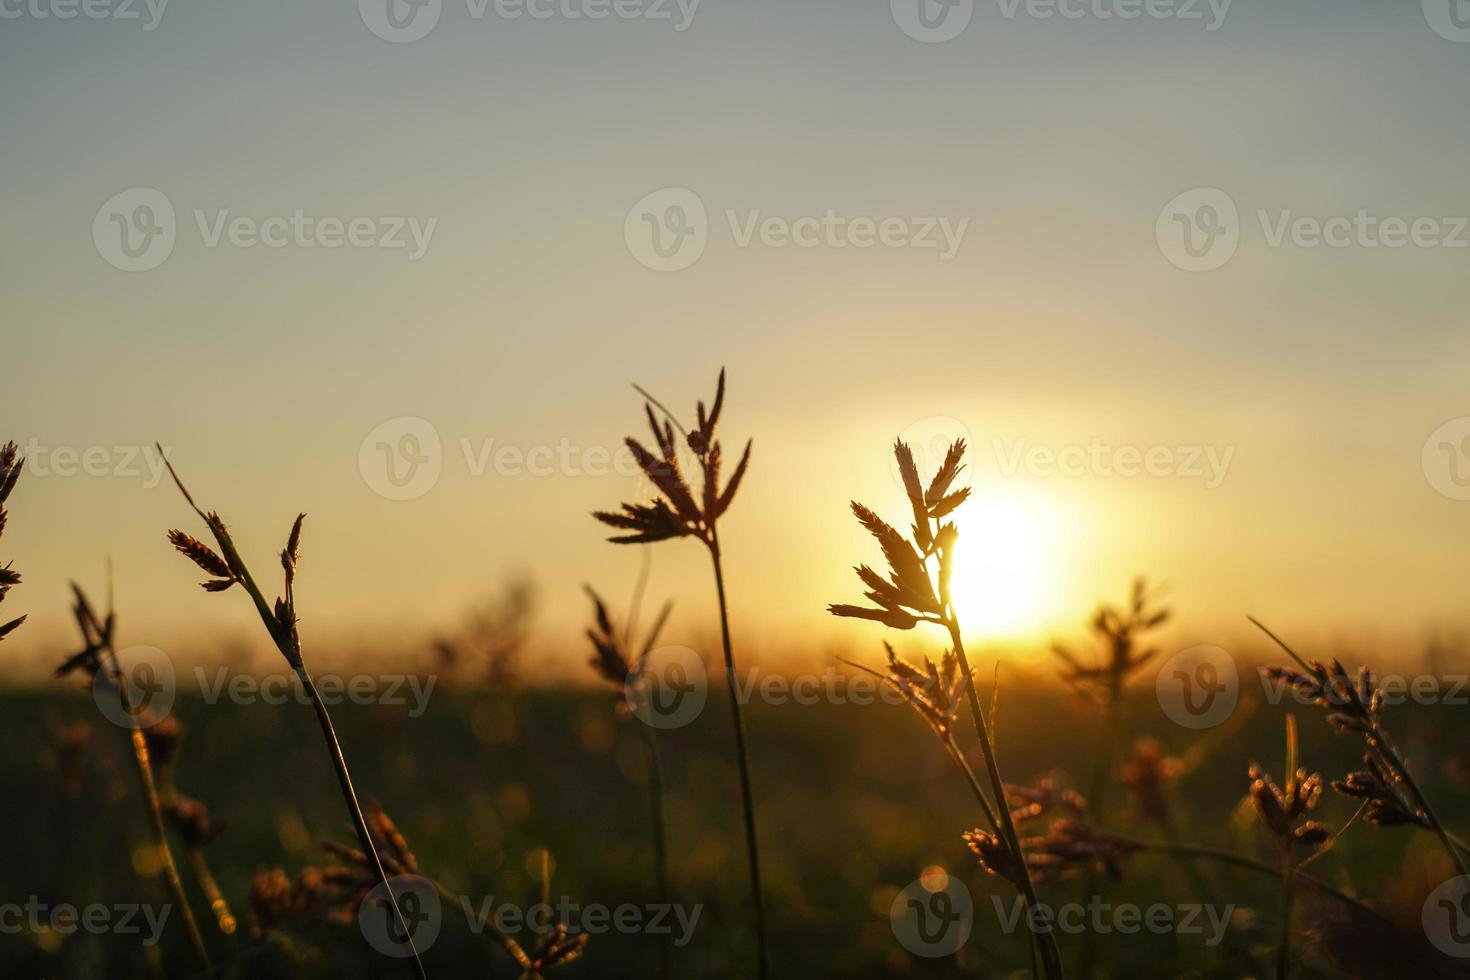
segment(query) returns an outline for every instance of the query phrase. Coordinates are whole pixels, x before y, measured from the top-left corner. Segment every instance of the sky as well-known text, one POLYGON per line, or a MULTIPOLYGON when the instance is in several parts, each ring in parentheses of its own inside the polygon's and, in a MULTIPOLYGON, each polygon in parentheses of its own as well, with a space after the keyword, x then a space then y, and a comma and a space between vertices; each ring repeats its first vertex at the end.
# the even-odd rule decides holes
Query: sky
MULTIPOLYGON (((574 644, 586 615, 582 581, 625 599, 640 565, 638 550, 607 545, 588 513, 648 491, 612 454, 642 425, 638 381, 686 416, 727 367, 726 447, 754 438, 753 468, 723 530, 737 631, 764 652, 825 643, 877 645, 875 629, 828 618, 825 605, 859 598, 851 565, 878 560, 846 508, 856 497, 898 522, 905 510, 888 456, 894 439, 969 438, 975 499, 959 516, 968 565, 962 608, 979 638, 1026 647, 1076 633, 1095 600, 1122 597, 1135 572, 1168 582, 1181 644, 1234 635, 1248 612, 1315 642, 1408 643, 1461 626, 1470 561, 1470 403, 1465 163, 1470 147, 1470 10, 1461 0, 1179 3, 1105 0, 848 3, 445 0, 310 4, 166 4, 0 0, 2 357, 0 428, 30 455, 0 551, 25 576, 4 607, 34 617, 5 647, 20 663, 51 658, 66 637, 67 581, 102 589, 110 556, 126 640, 178 651, 254 635, 242 597, 205 595, 163 536, 171 526, 202 532, 149 453, 160 441, 204 506, 221 511, 256 566, 269 569, 297 511, 309 513, 298 599, 309 644, 405 637, 446 625, 513 575, 533 575, 541 590, 538 644, 574 644)), ((710 629, 709 568, 697 544, 676 541, 654 549, 650 596, 676 598, 682 636, 710 629)))

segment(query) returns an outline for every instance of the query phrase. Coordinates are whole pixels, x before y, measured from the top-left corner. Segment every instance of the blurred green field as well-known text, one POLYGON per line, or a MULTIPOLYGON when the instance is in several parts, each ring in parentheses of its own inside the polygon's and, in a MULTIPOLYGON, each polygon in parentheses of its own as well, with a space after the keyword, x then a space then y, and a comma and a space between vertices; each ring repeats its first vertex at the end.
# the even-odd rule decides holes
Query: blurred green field
MULTIPOLYGON (((1005 893, 977 869, 959 835, 980 822, 973 799, 921 720, 901 704, 751 705, 748 718, 777 977, 1004 976, 1028 968, 1025 940, 999 930, 987 896, 1005 893), (894 895, 932 864, 959 874, 975 898, 975 931, 959 955, 932 960, 912 956, 896 942, 887 914, 894 895)), ((601 691, 438 689, 419 719, 399 708, 339 706, 333 713, 361 795, 380 800, 412 844, 425 871, 459 894, 529 904, 537 899, 539 848, 554 856, 553 895, 609 905, 654 902, 642 742, 601 691)), ((124 732, 101 719, 86 694, 57 688, 4 695, 10 737, 0 742, 5 858, 0 864, 0 892, 8 902, 166 902, 164 880, 134 852, 148 834, 124 732), (57 749, 57 728, 80 719, 93 723, 94 738, 70 759, 57 749)), ((217 960, 239 977, 293 976, 299 972, 277 949, 250 943, 248 897, 255 871, 326 863, 317 840, 351 841, 350 827, 312 713, 302 706, 239 705, 180 699, 175 711, 188 730, 176 770, 178 786, 230 822, 208 856, 242 926, 234 938, 220 935, 202 902, 197 908, 217 960)), ((731 733, 722 691, 713 690, 706 710, 686 728, 662 732, 675 901, 704 906, 692 942, 675 954, 677 977, 745 977, 753 974, 731 733)), ((1451 874, 1432 834, 1358 826, 1311 870, 1383 910, 1396 930, 1345 916, 1339 903, 1304 892, 1298 906, 1299 976, 1462 975, 1423 941, 1418 909, 1433 886, 1451 874)), ((1235 903, 1227 942, 1210 949, 1196 934, 1064 936, 1063 952, 1074 977, 1237 977, 1270 974, 1279 882, 1253 872, 1201 863, 1196 879, 1167 857, 1140 853, 1128 862, 1122 882, 1098 881, 1106 902, 1235 903)), ((1169 724, 1142 683, 1124 709, 1128 738, 1151 733, 1188 764, 1173 798, 1178 830, 1187 839, 1272 861, 1272 849, 1251 812, 1240 807, 1252 758, 1280 773, 1284 707, 1244 701, 1233 724, 1199 735, 1169 724)), ((998 744, 1008 780, 1019 783, 1060 767, 1085 790, 1099 736, 1098 719, 1070 692, 1003 674, 998 744)), ((134 936, 0 934, 0 973, 13 977, 187 976, 194 968, 178 928, 150 956, 134 936)), ((1470 831, 1470 787, 1463 776, 1470 738, 1463 707, 1391 708, 1388 720, 1449 824, 1470 831)), ((432 977, 516 977, 519 971, 501 949, 451 913, 424 959, 432 977)), ((299 937, 314 974, 336 977, 408 977, 408 965, 374 956, 354 927, 321 926, 299 937)), ((584 959, 555 974, 561 978, 654 976, 656 939, 610 932, 592 938, 584 959)), ((1358 765, 1360 744, 1329 729, 1318 709, 1298 707, 1303 764, 1335 779, 1358 765)), ((1160 835, 1133 818, 1122 785, 1110 788, 1107 826, 1142 838, 1160 835)), ((1353 811, 1348 801, 1329 792, 1313 815, 1336 826, 1353 811)), ((1085 880, 1044 886, 1044 901, 1086 900, 1085 880)))

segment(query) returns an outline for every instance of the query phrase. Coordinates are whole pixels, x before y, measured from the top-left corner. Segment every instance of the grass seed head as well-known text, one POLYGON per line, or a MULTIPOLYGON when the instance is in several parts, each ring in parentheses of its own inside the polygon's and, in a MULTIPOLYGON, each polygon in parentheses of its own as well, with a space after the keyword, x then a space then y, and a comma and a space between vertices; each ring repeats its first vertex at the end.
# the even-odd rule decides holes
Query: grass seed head
POLYGON ((697 496, 680 469, 675 434, 676 423, 662 405, 645 392, 645 412, 657 452, 650 451, 637 438, 629 437, 624 441, 642 471, 661 495, 653 504, 624 503, 620 512, 598 511, 592 515, 606 525, 628 533, 608 538, 615 543, 647 543, 692 535, 712 547, 715 523, 728 510, 747 470, 751 449, 749 440, 735 470, 724 487, 720 488, 721 446, 715 438, 715 428, 724 404, 725 375, 722 369, 712 410, 706 415, 702 402, 697 409, 697 424, 690 430, 677 426, 694 457, 694 464, 701 474, 701 488, 697 496), (654 413, 655 405, 665 414, 662 425, 654 413))
MULTIPOLYGON (((20 456, 17 445, 12 441, 0 447, 0 537, 7 526, 8 515, 4 505, 17 483, 24 464, 24 458, 20 456)), ((21 582, 21 576, 9 563, 0 566, 0 602, 4 601, 10 589, 21 582)), ((26 617, 22 616, 0 624, 0 641, 25 622, 26 617)))

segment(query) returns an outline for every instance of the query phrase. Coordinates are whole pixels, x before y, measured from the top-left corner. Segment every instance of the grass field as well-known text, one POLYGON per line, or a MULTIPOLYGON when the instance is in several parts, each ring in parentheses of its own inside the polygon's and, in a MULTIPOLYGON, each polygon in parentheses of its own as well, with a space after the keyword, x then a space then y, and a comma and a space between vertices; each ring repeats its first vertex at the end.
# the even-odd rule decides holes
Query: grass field
MULTIPOLYGON (((921 721, 902 704, 755 704, 748 711, 775 973, 779 976, 1002 976, 1028 967, 1025 939, 1001 930, 991 896, 1010 904, 1007 890, 978 868, 959 835, 980 823, 974 800, 921 721), (931 864, 950 870, 973 895, 975 929, 957 956, 930 959, 910 955, 895 939, 888 912, 896 894, 931 864)), ((539 850, 552 854, 552 895, 611 906, 654 902, 639 721, 618 719, 604 692, 441 689, 419 719, 385 707, 338 706, 334 713, 362 795, 381 800, 429 873, 456 895, 529 905, 541 891, 539 850)), ((0 745, 7 859, 0 863, 0 893, 74 904, 169 901, 151 854, 125 732, 99 719, 89 696, 59 689, 5 695, 12 736, 0 745), (79 752, 63 754, 54 732, 77 719, 92 724, 92 740, 79 752)), ((278 945, 251 943, 248 898, 257 871, 327 863, 318 840, 351 841, 351 832, 310 712, 296 706, 210 704, 182 697, 174 709, 188 731, 177 764, 177 785, 230 823, 206 853, 240 925, 234 937, 222 935, 202 902, 197 910, 212 953, 235 976, 288 976, 299 971, 278 945)), ((1073 974, 1118 977, 1236 977, 1268 972, 1278 926, 1279 879, 1204 861, 1193 876, 1169 856, 1143 853, 1127 860, 1122 879, 1076 877, 1042 885, 1042 902, 1183 903, 1234 905, 1224 941, 1207 945, 1208 933, 1062 935, 1062 948, 1073 974)), ((701 908, 690 942, 675 951, 675 976, 749 976, 750 946, 736 787, 723 699, 713 697, 692 725, 662 732, 674 901, 701 908)), ((1297 905, 1299 975, 1455 975, 1455 962, 1433 952, 1418 923, 1423 897, 1452 871, 1431 834, 1357 825, 1311 870, 1380 910, 1395 926, 1381 926, 1333 899, 1302 893, 1297 905)), ((1186 763, 1170 801, 1177 835, 1270 862, 1273 850, 1254 813, 1242 806, 1252 759, 1281 770, 1283 708, 1246 697, 1230 723, 1202 737, 1169 724, 1144 684, 1122 712, 1127 735, 1153 734, 1186 763)), ((1098 740, 1097 715, 1060 686, 1016 682, 1000 694, 997 742, 1010 781, 1024 782, 1059 767, 1086 779, 1098 740)), ((191 964, 180 931, 167 928, 157 951, 128 936, 21 932, 0 937, 0 971, 9 977, 185 974, 191 964)), ((1399 741, 1452 824, 1470 798, 1459 762, 1470 745, 1460 707, 1397 708, 1399 741)), ((293 935, 308 973, 346 977, 409 976, 407 964, 375 956, 355 926, 321 924, 293 935)), ((465 914, 451 909, 423 962, 433 976, 513 977, 520 972, 497 944, 470 931, 465 914)), ((653 976, 657 939, 612 931, 591 938, 584 958, 559 972, 567 978, 653 976)), ((1318 710, 1299 707, 1302 764, 1335 778, 1359 765, 1359 743, 1328 728, 1318 710)), ((1132 815, 1124 788, 1113 782, 1104 825, 1144 839, 1161 835, 1132 815)), ((1329 792, 1314 815, 1338 827, 1352 812, 1350 801, 1329 792)))

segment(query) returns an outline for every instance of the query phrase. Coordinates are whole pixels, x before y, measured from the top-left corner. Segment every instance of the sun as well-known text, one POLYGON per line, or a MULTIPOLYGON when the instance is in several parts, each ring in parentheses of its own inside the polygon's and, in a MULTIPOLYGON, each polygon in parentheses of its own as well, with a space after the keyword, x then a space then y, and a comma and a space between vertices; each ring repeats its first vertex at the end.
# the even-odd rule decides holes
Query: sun
POLYGON ((952 599, 963 630, 990 638, 1037 633, 1055 610, 1059 563, 1062 558, 1059 515, 1042 499, 1019 492, 977 488, 969 501, 956 511, 954 519, 960 531, 952 583, 952 599))

